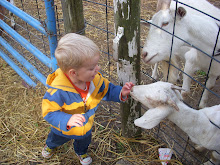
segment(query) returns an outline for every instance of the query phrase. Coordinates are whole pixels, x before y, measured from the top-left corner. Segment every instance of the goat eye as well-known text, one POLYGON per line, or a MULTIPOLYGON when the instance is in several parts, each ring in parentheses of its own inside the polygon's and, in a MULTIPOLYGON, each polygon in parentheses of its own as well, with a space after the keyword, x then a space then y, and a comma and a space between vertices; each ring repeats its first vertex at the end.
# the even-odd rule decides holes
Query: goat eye
POLYGON ((170 23, 168 22, 163 22, 162 25, 162 27, 166 26, 170 23))

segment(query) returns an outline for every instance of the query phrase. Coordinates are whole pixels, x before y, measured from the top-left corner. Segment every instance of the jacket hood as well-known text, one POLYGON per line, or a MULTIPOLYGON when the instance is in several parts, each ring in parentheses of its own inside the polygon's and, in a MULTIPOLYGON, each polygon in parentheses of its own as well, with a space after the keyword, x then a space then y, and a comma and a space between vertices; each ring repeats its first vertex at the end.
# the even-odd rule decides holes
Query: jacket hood
MULTIPOLYGON (((48 88, 61 89, 64 91, 75 92, 73 93, 78 93, 73 86, 69 80, 65 75, 61 69, 59 67, 57 70, 49 75, 48 76, 46 82, 48 88)), ((101 77, 102 77, 99 72, 95 77, 96 80, 99 79, 100 81, 101 77), (98 78, 99 76, 100 78, 98 78)), ((96 81, 95 86, 98 85, 99 83, 97 85, 97 81, 96 81)))
POLYGON ((73 86, 66 76, 65 75, 59 67, 57 70, 49 75, 48 76, 46 82, 48 88, 63 89, 61 90, 75 92, 75 90, 73 86))

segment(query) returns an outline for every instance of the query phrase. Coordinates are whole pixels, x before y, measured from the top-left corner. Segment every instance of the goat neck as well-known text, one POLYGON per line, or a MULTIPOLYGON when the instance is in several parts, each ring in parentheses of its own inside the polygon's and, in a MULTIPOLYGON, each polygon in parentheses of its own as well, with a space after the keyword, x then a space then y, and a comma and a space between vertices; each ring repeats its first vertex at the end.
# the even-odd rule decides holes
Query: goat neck
MULTIPOLYGON (((195 110, 193 109, 184 104, 184 103, 180 101, 176 103, 179 109, 179 111, 177 111, 173 110, 173 114, 172 112, 168 117, 168 119, 174 123, 179 127, 185 132, 189 135, 193 137, 198 135, 201 131, 201 125, 203 125, 207 123, 209 124, 209 121, 207 117, 202 113, 199 112, 201 111, 195 110)), ((204 131, 206 131, 206 129, 204 126, 204 131)))

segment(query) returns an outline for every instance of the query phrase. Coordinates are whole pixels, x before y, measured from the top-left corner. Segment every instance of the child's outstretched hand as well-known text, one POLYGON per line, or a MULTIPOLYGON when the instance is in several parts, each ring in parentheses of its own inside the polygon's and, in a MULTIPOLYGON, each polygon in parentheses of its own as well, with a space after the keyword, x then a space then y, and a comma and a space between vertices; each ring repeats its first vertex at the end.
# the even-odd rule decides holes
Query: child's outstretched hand
POLYGON ((85 117, 81 114, 76 114, 72 115, 67 124, 67 127, 71 127, 74 126, 79 127, 83 126, 83 122, 85 122, 85 117))
POLYGON ((134 85, 132 82, 126 82, 124 86, 123 85, 121 93, 123 97, 127 97, 130 93, 131 90, 134 85))

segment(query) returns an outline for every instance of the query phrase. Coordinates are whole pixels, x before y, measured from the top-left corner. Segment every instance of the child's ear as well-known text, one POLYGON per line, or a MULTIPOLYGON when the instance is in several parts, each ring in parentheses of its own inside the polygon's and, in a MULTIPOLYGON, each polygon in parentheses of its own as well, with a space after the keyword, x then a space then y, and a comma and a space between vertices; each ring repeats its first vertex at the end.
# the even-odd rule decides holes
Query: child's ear
POLYGON ((70 69, 68 72, 69 75, 71 76, 75 76, 76 75, 76 71, 74 69, 70 69))

